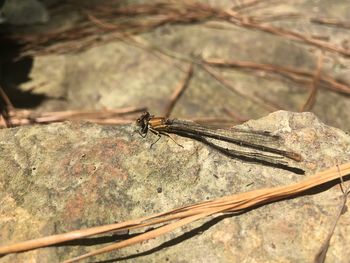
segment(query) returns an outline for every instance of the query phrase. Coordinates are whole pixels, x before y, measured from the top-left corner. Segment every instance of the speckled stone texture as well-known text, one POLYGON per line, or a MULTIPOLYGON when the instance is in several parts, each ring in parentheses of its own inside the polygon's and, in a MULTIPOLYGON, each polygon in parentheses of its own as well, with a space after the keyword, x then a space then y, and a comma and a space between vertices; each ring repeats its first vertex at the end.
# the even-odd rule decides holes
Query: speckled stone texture
MULTIPOLYGON (((157 138, 150 134, 144 139, 135 132, 136 126, 102 126, 85 123, 62 123, 0 130, 0 245, 8 244, 33 238, 89 227, 132 219, 206 200, 255 189, 284 185, 299 181, 316 172, 338 163, 343 163, 350 160, 350 136, 340 130, 324 125, 313 114, 307 113, 300 114, 280 111, 261 119, 243 124, 245 128, 271 131, 282 136, 285 148, 302 154, 304 161, 298 164, 291 161, 291 165, 298 166, 306 171, 306 175, 299 175, 283 170, 228 158, 197 142, 175 136, 176 141, 185 147, 180 147, 165 136, 150 149, 150 144, 157 138)), ((226 215, 196 222, 163 237, 92 259, 88 262, 128 258, 130 262, 311 262, 326 237, 340 206, 342 193, 337 184, 310 191, 305 195, 260 207, 240 215, 226 215)), ((123 237, 119 235, 103 235, 70 243, 65 246, 52 247, 1 257, 0 262, 58 262, 91 250, 123 237)), ((350 255, 348 248, 350 232, 350 215, 347 211, 340 219, 330 245, 326 262, 347 262, 350 255)))

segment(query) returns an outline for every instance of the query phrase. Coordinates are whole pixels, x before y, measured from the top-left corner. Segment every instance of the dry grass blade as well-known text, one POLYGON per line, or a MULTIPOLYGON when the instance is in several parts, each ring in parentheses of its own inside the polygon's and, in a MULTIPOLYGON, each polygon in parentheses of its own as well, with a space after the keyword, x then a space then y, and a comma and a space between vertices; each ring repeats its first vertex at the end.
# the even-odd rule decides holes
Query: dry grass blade
POLYGON ((310 21, 312 23, 321 24, 323 25, 334 26, 338 28, 350 29, 350 21, 340 21, 336 19, 328 18, 311 18, 310 21))
MULTIPOLYGON (((281 36, 294 41, 302 42, 306 44, 314 46, 320 49, 323 49, 332 52, 334 52, 346 57, 350 57, 350 51, 332 44, 322 41, 318 40, 306 35, 304 35, 298 32, 292 31, 286 29, 263 24, 254 21, 248 17, 244 17, 235 12, 231 10, 227 10, 226 13, 227 14, 226 19, 228 21, 239 26, 258 30, 275 35, 281 36)), ((223 14, 220 15, 224 18, 223 14)))
POLYGON ((224 107, 224 111, 230 116, 234 119, 237 121, 235 122, 241 123, 245 122, 249 120, 249 118, 242 116, 239 114, 230 109, 229 109, 226 107, 224 107))
POLYGON ((270 99, 263 95, 261 95, 257 92, 254 92, 254 96, 261 100, 262 101, 266 104, 267 104, 271 107, 276 109, 277 110, 286 110, 285 107, 281 106, 280 104, 275 101, 271 101, 270 99))
MULTIPOLYGON (((76 259, 80 259, 93 255, 95 255, 133 244, 165 234, 174 229, 199 219, 204 218, 210 215, 217 215, 224 212, 237 212, 260 205, 294 196, 312 188, 334 180, 339 178, 338 169, 341 170, 344 177, 350 175, 350 162, 342 165, 333 167, 325 171, 316 174, 300 182, 291 185, 262 189, 238 194, 183 207, 164 213, 129 221, 81 230, 71 232, 27 241, 16 244, 0 247, 0 255, 19 252, 38 248, 99 234, 120 230, 144 229, 144 227, 165 224, 161 227, 132 238, 81 256, 76 259)), ((73 259, 67 262, 73 262, 75 259, 73 259)))
POLYGON ((246 98, 251 101, 258 104, 263 106, 266 109, 271 112, 278 110, 278 109, 270 104, 264 103, 263 103, 254 97, 247 96, 247 95, 241 92, 237 89, 226 79, 217 72, 210 67, 204 64, 202 64, 202 68, 208 73, 215 79, 225 87, 229 90, 242 97, 246 98))
POLYGON ((0 128, 3 127, 7 128, 11 126, 11 125, 8 120, 9 111, 13 109, 14 109, 14 107, 7 95, 1 86, 1 83, 0 85, 0 128), (2 105, 3 104, 5 105, 2 105))
POLYGON ((239 11, 237 10, 242 11, 244 9, 249 8, 255 6, 264 2, 266 2, 269 0, 252 0, 250 1, 244 1, 242 4, 242 2, 232 7, 232 10, 239 11))
POLYGON ((7 95, 1 86, 0 84, 0 96, 3 100, 8 110, 10 110, 14 108, 14 107, 7 95))
POLYGON ((167 117, 169 117, 175 105, 185 91, 188 86, 193 73, 193 65, 191 64, 187 67, 186 75, 178 85, 171 96, 169 103, 166 108, 164 116, 167 117))
POLYGON ((222 117, 224 118, 216 117, 194 117, 190 116, 188 117, 184 117, 184 119, 193 121, 200 124, 207 125, 213 127, 217 126, 218 128, 229 127, 230 127, 236 123, 235 120, 235 118, 229 118, 222 117))
POLYGON ((316 255, 314 261, 314 263, 324 263, 326 258, 327 253, 330 243, 332 237, 334 233, 336 226, 346 207, 347 199, 348 196, 350 192, 350 186, 345 189, 343 185, 344 185, 343 177, 339 168, 338 169, 341 183, 340 184, 341 189, 343 193, 342 202, 341 207, 340 205, 339 211, 334 221, 330 231, 325 240, 319 251, 316 255))
POLYGON ((70 121, 74 120, 85 121, 102 124, 125 124, 133 122, 137 118, 132 118, 133 115, 144 111, 147 109, 144 107, 128 107, 124 108, 115 109, 93 110, 89 111, 85 110, 72 110, 52 112, 44 112, 40 113, 29 110, 18 110, 14 109, 9 111, 7 121, 13 126, 18 126, 32 124, 48 123, 59 122, 70 120, 70 121))
POLYGON ((302 106, 300 111, 302 112, 305 111, 310 111, 314 105, 314 104, 316 100, 317 91, 319 86, 319 81, 321 73, 321 71, 323 63, 323 55, 321 52, 320 55, 318 57, 317 66, 313 80, 311 89, 308 97, 306 101, 303 106, 302 106))
POLYGON ((195 221, 203 217, 211 215, 211 213, 207 213, 205 214, 201 214, 187 217, 179 220, 173 223, 160 227, 156 229, 129 239, 105 247, 91 252, 78 257, 67 260, 62 263, 69 263, 76 262, 83 259, 100 254, 109 252, 118 249, 132 245, 138 243, 140 243, 146 240, 152 239, 165 234, 178 228, 185 225, 195 221))
MULTIPOLYGON (((314 46, 318 48, 337 53, 344 56, 350 56, 350 51, 327 42, 315 39, 311 36, 304 35, 301 33, 257 22, 253 18, 240 15, 235 11, 219 9, 206 4, 184 1, 182 2, 168 2, 148 4, 135 4, 124 7, 119 7, 104 5, 84 10, 82 19, 70 28, 62 31, 29 35, 10 35, 9 38, 19 42, 22 46, 20 56, 31 55, 42 55, 54 53, 64 53, 80 51, 90 47, 122 38, 126 34, 130 35, 137 34, 152 30, 165 24, 171 24, 180 23, 185 24, 209 21, 225 21, 240 27, 257 30, 276 35, 295 41, 314 46)), ((240 9, 248 5, 254 5, 264 1, 251 1, 236 8, 240 9)))
POLYGON ((349 189, 350 191, 349 187, 344 194, 343 201, 341 205, 338 213, 334 221, 329 234, 328 234, 326 239, 324 242, 324 243, 315 257, 314 262, 317 263, 324 263, 326 258, 327 253, 330 243, 331 239, 333 235, 337 224, 339 220, 343 213, 345 206, 346 208, 347 197, 349 194, 349 189))
MULTIPOLYGON (((310 80, 314 79, 314 73, 310 71, 302 70, 290 67, 286 67, 277 65, 269 64, 257 63, 249 61, 232 60, 218 59, 206 59, 202 61, 210 66, 223 67, 239 68, 251 70, 256 70, 274 73, 293 79, 296 77, 310 79, 310 80)), ((336 81, 336 80, 329 76, 324 74, 319 76, 319 80, 323 82, 328 88, 336 91, 341 93, 350 94, 350 86, 336 81)))
POLYGON ((83 11, 83 18, 69 29, 53 32, 28 35, 12 35, 8 37, 22 44, 21 52, 20 56, 31 55, 44 55, 54 53, 59 54, 80 51, 103 43, 107 43, 116 39, 120 39, 126 34, 130 35, 137 34, 148 31, 165 24, 180 23, 190 23, 203 21, 211 18, 213 14, 211 9, 204 5, 197 3, 188 4, 182 3, 165 3, 142 4, 135 4, 124 7, 119 7, 107 5, 100 5, 83 11), (103 16, 103 21, 98 18, 103 16))
POLYGON ((6 120, 1 112, 0 113, 0 129, 1 127, 8 128, 9 126, 6 120))
POLYGON ((288 13, 283 13, 270 15, 258 16, 250 16, 250 20, 251 18, 254 22, 258 22, 263 23, 276 21, 286 19, 296 19, 301 17, 303 16, 299 13, 292 12, 288 13))

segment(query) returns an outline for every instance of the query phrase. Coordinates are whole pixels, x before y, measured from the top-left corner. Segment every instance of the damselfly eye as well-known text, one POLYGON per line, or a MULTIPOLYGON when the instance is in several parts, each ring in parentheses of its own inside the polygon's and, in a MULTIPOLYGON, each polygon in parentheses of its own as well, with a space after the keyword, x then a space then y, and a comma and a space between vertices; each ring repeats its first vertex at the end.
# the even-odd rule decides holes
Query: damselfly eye
POLYGON ((144 112, 136 121, 136 125, 140 126, 141 127, 145 126, 150 116, 151 115, 147 112, 144 112))
POLYGON ((142 118, 138 118, 136 121, 136 125, 142 127, 144 124, 144 119, 142 118))

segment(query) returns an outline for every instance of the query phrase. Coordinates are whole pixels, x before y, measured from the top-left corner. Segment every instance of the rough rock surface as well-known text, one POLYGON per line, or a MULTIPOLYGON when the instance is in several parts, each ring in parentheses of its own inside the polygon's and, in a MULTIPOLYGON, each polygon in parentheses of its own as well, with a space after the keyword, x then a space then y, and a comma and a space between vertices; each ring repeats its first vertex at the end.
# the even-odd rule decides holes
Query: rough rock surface
MULTIPOLYGON (((249 122, 243 125, 252 129, 273 131, 284 138, 285 148, 301 153, 305 160, 299 164, 290 163, 305 170, 306 175, 299 175, 283 170, 245 162, 228 158, 197 142, 184 138, 175 138, 184 148, 180 147, 165 136, 150 149, 150 144, 157 138, 149 134, 145 140, 135 132, 136 126, 102 126, 86 123, 62 123, 0 130, 0 245, 12 243, 42 236, 131 219, 214 198, 250 190, 288 184, 299 181, 315 172, 350 160, 350 136, 338 129, 324 125, 311 113, 298 114, 280 111, 259 120, 249 122)), ((201 220, 163 237, 112 253, 95 257, 92 261, 130 258, 132 262, 253 262, 311 262, 326 237, 339 208, 342 193, 337 185, 323 191, 317 191, 295 198, 267 205, 237 216, 227 215, 214 219, 201 220)), ((58 262, 91 250, 121 237, 108 235, 88 239, 63 246, 52 247, 1 257, 0 262, 58 262)), ((327 262, 348 262, 350 255, 348 247, 350 234, 350 213, 346 212, 341 218, 334 233, 327 256, 327 262)))

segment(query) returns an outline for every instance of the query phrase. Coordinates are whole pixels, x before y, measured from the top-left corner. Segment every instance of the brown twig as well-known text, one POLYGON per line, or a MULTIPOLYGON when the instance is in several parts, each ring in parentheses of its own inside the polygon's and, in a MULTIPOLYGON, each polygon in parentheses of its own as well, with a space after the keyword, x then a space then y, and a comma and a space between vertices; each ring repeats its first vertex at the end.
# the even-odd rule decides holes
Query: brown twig
MULTIPOLYGON (((115 231, 139 229, 143 229, 149 226, 164 225, 153 230, 138 235, 122 241, 91 252, 86 254, 66 261, 67 262, 72 262, 92 256, 118 249, 163 235, 177 228, 203 218, 213 215, 230 212, 242 212, 257 206, 296 196, 305 191, 315 187, 339 178, 337 167, 333 167, 325 171, 320 172, 300 182, 284 186, 280 186, 272 188, 266 188, 238 194, 183 207, 167 212, 124 222, 90 228, 83 230, 78 230, 67 233, 44 237, 14 244, 0 247, 0 255, 25 251, 62 243, 68 241, 79 239, 91 236, 115 231)), ((340 166, 339 168, 345 176, 350 175, 350 162, 340 166)))
POLYGON ((166 107, 164 115, 165 117, 169 117, 175 105, 185 91, 188 86, 193 73, 193 65, 191 64, 190 63, 187 69, 186 74, 185 76, 177 86, 171 96, 168 104, 166 107))
POLYGON ((316 100, 317 91, 319 87, 319 82, 322 68, 323 62, 323 56, 322 51, 318 57, 317 64, 317 65, 312 83, 308 98, 307 99, 304 104, 301 108, 300 111, 302 112, 306 111, 310 111, 314 105, 316 100))

